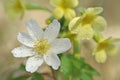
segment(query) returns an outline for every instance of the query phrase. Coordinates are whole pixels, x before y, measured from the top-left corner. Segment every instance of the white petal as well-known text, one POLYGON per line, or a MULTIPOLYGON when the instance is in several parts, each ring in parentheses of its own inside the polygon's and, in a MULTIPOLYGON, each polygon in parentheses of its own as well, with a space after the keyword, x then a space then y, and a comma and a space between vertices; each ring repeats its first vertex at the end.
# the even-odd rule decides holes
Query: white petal
POLYGON ((36 54, 36 52, 33 52, 35 51, 31 48, 29 48, 25 46, 20 46, 22 47, 18 47, 16 48, 11 51, 14 57, 25 57, 32 56, 36 54))
POLYGON ((69 39, 67 38, 62 38, 60 39, 55 39, 53 43, 51 43, 51 50, 55 53, 57 54, 62 53, 68 50, 69 48, 70 50, 71 44, 71 43, 69 39))
POLYGON ((44 38, 49 39, 49 42, 52 42, 58 35, 60 28, 60 24, 57 20, 53 20, 53 21, 46 29, 44 34, 44 38))
POLYGON ((18 41, 27 46, 32 47, 33 47, 34 43, 34 41, 28 34, 24 33, 20 32, 22 33, 19 33, 17 37, 18 41))
POLYGON ((26 63, 26 71, 33 73, 34 72, 39 68, 39 65, 40 67, 43 62, 43 57, 41 56, 37 56, 39 55, 35 56, 28 58, 28 59, 26 63))
POLYGON ((44 55, 44 59, 46 63, 54 69, 57 70, 58 69, 60 65, 60 61, 57 55, 52 53, 47 53, 44 55))
POLYGON ((31 19, 32 20, 27 21, 27 23, 26 23, 28 31, 32 38, 36 40, 42 38, 43 36, 43 31, 41 27, 40 27, 36 21, 31 19))

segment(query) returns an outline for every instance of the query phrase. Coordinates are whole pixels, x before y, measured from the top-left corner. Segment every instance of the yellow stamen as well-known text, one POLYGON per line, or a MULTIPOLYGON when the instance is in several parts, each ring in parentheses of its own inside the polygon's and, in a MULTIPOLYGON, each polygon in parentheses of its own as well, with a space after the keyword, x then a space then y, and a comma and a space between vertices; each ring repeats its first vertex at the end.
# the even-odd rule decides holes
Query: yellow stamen
POLYGON ((48 39, 41 39, 37 40, 34 44, 34 50, 40 54, 42 54, 42 55, 46 53, 50 48, 50 44, 48 43, 48 39))

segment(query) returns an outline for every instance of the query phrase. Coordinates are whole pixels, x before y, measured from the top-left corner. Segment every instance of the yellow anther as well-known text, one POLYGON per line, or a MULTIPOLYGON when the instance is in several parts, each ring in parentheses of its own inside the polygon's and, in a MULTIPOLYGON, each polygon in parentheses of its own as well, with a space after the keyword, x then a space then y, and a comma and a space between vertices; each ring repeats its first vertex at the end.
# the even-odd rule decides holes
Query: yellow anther
POLYGON ((42 54, 42 55, 46 53, 50 48, 50 44, 48 43, 48 39, 41 39, 37 40, 34 44, 34 50, 40 54, 42 54))

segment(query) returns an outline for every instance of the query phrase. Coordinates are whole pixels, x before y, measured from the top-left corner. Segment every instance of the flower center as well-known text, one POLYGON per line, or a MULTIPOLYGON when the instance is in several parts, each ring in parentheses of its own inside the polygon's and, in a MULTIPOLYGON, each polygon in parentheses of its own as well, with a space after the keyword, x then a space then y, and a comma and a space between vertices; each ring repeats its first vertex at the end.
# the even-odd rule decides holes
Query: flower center
POLYGON ((34 50, 40 54, 42 54, 42 55, 46 53, 50 48, 50 44, 48 43, 48 39, 41 39, 37 40, 34 44, 34 50))
POLYGON ((18 13, 19 12, 24 10, 24 6, 20 0, 16 0, 18 1, 14 2, 13 9, 14 7, 14 11, 15 9, 18 13))
POLYGON ((85 18, 84 16, 82 23, 83 21, 83 24, 88 24, 92 22, 95 16, 91 14, 86 14, 85 18))
POLYGON ((108 47, 110 44, 109 42, 105 41, 101 42, 100 41, 98 48, 98 50, 104 49, 108 47))
POLYGON ((60 6, 64 9, 72 7, 71 6, 71 1, 69 0, 61 0, 60 6))

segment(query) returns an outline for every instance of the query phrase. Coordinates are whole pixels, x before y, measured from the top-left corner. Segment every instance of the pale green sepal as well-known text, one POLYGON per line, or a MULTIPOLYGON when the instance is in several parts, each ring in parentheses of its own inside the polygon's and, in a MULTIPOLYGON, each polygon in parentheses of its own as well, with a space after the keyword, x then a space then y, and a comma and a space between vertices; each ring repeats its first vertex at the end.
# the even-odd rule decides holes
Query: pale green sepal
POLYGON ((120 42, 120 38, 113 38, 111 42, 114 42, 112 43, 116 42, 120 42))

